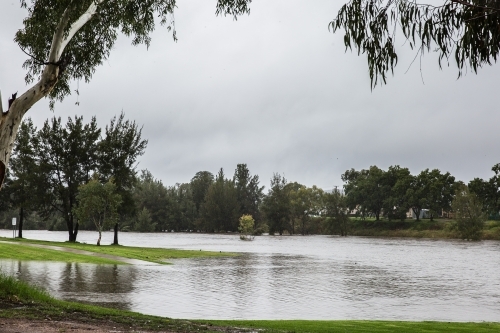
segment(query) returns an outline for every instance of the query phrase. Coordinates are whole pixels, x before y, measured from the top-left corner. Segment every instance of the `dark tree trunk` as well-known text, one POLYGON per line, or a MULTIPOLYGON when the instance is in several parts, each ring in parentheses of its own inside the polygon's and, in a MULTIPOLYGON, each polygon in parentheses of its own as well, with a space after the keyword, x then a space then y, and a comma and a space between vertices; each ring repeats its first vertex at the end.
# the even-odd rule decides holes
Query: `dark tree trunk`
POLYGON ((69 241, 72 242, 76 242, 78 231, 79 225, 78 221, 75 225, 74 230, 72 225, 71 223, 71 227, 68 223, 69 241))
POLYGON ((420 221, 420 213, 421 209, 416 208, 412 208, 413 211, 416 215, 416 220, 419 221, 420 221))
POLYGON ((18 238, 23 238, 22 234, 23 226, 24 214, 24 210, 22 206, 20 209, 20 216, 19 227, 18 238))
POLYGON ((118 223, 115 223, 114 230, 114 238, 113 245, 119 245, 118 242, 118 223))

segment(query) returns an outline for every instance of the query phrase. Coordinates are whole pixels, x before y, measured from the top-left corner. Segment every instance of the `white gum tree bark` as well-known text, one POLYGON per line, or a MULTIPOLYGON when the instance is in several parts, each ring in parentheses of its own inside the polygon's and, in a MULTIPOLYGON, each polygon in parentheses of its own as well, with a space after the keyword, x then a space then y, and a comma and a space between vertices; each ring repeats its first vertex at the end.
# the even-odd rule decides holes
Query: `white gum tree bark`
POLYGON ((94 0, 85 12, 76 21, 72 23, 68 31, 65 33, 69 24, 71 11, 73 10, 72 2, 65 10, 58 24, 53 36, 48 60, 38 82, 17 98, 13 95, 9 101, 7 110, 4 112, 0 94, 0 110, 1 114, 0 123, 0 190, 4 180, 8 163, 12 152, 16 136, 23 117, 30 108, 42 98, 48 95, 57 83, 61 70, 61 56, 66 46, 80 29, 89 21, 96 12, 98 5, 104 0, 94 0))

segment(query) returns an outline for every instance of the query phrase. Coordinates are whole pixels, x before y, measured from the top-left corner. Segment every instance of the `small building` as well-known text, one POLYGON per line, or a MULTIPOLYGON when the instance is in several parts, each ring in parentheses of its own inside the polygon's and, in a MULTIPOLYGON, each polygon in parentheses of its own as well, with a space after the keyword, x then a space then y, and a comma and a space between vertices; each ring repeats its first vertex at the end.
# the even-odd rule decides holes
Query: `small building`
MULTIPOLYGON (((419 216, 419 219, 425 219, 430 218, 430 210, 428 209, 421 209, 419 216)), ((416 219, 417 217, 414 211, 410 208, 406 215, 407 215, 407 219, 408 218, 416 219)))

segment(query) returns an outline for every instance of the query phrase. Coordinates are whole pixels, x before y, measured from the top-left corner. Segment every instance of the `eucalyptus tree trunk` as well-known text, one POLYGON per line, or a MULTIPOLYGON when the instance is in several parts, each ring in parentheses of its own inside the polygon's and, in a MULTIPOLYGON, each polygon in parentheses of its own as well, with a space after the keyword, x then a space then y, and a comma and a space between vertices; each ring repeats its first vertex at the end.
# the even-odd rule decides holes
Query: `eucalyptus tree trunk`
POLYGON ((0 124, 0 188, 4 181, 7 167, 13 149, 16 136, 23 117, 30 108, 43 97, 50 93, 57 82, 59 71, 59 66, 55 65, 47 65, 44 70, 38 83, 36 84, 20 96, 16 98, 16 94, 13 94, 11 99, 9 99, 9 105, 6 112, 3 111, 1 96, 0 99, 0 109, 1 113, 0 124))
POLYGON ((61 73, 66 65, 61 59, 64 49, 74 36, 92 17, 96 12, 97 7, 103 0, 94 0, 85 13, 80 16, 67 30, 70 20, 70 15, 74 9, 72 3, 66 8, 54 32, 47 61, 38 82, 16 99, 17 93, 13 94, 9 100, 7 110, 4 112, 0 94, 0 111, 1 115, 0 122, 0 190, 4 180, 7 167, 13 148, 16 136, 23 117, 28 110, 38 101, 49 94, 56 84, 61 73))
POLYGON ((100 246, 101 239, 102 233, 101 229, 99 229, 98 231, 99 237, 98 235, 97 246, 100 246))

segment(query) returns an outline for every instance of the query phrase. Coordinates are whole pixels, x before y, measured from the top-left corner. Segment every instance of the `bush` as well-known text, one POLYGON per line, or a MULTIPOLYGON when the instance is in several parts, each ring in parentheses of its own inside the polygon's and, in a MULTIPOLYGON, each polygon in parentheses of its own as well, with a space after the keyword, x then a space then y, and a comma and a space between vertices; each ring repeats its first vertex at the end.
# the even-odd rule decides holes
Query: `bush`
POLYGON ((462 239, 471 240, 477 240, 481 239, 482 233, 486 219, 486 217, 482 211, 483 204, 475 194, 470 192, 467 186, 463 185, 457 192, 452 204, 452 208, 455 214, 456 224, 457 229, 462 239))

